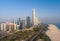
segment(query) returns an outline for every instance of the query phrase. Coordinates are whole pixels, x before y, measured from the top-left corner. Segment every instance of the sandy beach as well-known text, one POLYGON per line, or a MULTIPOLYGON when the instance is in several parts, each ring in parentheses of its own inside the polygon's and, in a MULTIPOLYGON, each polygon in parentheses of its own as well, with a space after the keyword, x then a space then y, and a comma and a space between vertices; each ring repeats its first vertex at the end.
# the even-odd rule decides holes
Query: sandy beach
POLYGON ((46 33, 49 37, 51 40, 52 41, 60 41, 60 31, 55 25, 51 24, 50 23, 48 29, 50 30, 46 31, 46 33))

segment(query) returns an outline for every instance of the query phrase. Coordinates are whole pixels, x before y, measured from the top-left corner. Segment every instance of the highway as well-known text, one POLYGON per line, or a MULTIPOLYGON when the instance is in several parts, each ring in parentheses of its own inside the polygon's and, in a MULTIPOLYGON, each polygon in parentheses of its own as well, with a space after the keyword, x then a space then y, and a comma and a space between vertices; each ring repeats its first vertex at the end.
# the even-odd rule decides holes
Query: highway
POLYGON ((26 40, 27 41, 33 41, 44 31, 45 27, 41 27, 43 28, 36 34, 35 34, 26 40))

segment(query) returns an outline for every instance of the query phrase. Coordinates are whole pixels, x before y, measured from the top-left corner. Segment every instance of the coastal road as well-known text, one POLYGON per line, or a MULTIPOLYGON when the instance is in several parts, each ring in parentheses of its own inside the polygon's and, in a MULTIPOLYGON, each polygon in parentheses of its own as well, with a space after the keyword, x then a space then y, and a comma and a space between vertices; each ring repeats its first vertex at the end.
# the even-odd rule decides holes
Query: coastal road
POLYGON ((29 39, 25 41, 33 41, 44 31, 45 27, 41 27, 43 28, 36 34, 35 34, 29 38, 27 38, 29 39))

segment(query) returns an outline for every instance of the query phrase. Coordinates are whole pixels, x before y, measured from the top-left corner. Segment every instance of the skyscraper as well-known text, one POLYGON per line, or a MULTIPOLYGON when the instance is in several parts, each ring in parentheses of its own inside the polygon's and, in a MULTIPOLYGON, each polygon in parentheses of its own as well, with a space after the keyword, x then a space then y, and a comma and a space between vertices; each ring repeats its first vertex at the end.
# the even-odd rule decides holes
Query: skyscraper
POLYGON ((17 26, 18 24, 17 29, 21 29, 21 19, 19 17, 17 20, 17 26))
POLYGON ((36 25, 38 25, 40 23, 38 17, 36 17, 36 25))
POLYGON ((4 24, 4 31, 6 31, 6 24, 4 24))
POLYGON ((32 25, 35 25, 36 23, 36 19, 35 12, 35 8, 33 8, 32 13, 32 25))
POLYGON ((25 29, 26 25, 26 20, 21 20, 21 24, 20 29, 25 29))
POLYGON ((17 21, 17 25, 20 25, 20 21, 21 23, 20 19, 20 17, 17 21))
POLYGON ((12 22, 13 24, 12 30, 13 28, 13 30, 17 30, 17 26, 15 18, 12 22))
POLYGON ((3 23, 1 25, 1 31, 6 31, 6 25, 7 24, 3 23))
POLYGON ((27 28, 30 27, 31 23, 30 21, 30 17, 28 15, 26 18, 26 26, 27 28))

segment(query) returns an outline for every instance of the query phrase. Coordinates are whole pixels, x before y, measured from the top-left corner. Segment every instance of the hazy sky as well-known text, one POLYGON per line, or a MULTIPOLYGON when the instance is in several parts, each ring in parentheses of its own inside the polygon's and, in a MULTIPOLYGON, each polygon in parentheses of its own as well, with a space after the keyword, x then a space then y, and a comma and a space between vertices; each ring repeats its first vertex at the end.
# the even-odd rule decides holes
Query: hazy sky
POLYGON ((58 0, 0 0, 0 21, 6 19, 7 20, 13 18, 23 17, 30 16, 31 18, 32 14, 32 9, 35 8, 36 8, 36 16, 38 16, 41 21, 46 22, 55 23, 59 23, 60 21, 60 1, 58 0))

